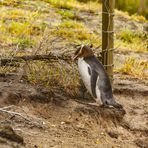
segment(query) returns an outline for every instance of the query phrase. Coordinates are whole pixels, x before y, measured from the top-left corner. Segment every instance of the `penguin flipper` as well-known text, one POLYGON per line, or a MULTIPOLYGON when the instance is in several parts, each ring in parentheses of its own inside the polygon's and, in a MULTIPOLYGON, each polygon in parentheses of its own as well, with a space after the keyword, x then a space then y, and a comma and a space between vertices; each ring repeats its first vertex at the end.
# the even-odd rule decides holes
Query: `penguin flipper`
POLYGON ((96 84, 98 76, 97 72, 93 69, 91 69, 91 88, 92 94, 94 98, 97 98, 96 89, 96 84))
POLYGON ((101 87, 101 91, 102 91, 101 95, 101 99, 103 103, 104 106, 112 106, 112 107, 120 109, 124 107, 123 106, 115 101, 114 97, 113 96, 111 84, 108 76, 105 72, 105 71, 103 72, 102 70, 101 74, 100 71, 100 70, 97 65, 94 65, 94 68, 97 74, 98 73, 100 73, 101 76, 102 74, 101 78, 102 76, 103 78, 102 80, 98 82, 98 86, 101 87))

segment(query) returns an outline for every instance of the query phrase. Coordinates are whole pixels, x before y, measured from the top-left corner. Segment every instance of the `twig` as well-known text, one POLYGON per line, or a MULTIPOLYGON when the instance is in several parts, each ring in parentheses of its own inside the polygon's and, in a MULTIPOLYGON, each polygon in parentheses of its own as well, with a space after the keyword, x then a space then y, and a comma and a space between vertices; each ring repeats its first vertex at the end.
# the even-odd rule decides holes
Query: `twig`
POLYGON ((14 106, 15 105, 11 105, 9 106, 8 106, 1 108, 0 109, 4 109, 2 110, 8 109, 14 106))
MULTIPOLYGON (((23 115, 17 112, 9 111, 6 110, 2 108, 0 108, 0 112, 2 112, 10 114, 14 116, 16 115, 21 117, 32 124, 33 125, 37 126, 38 127, 42 127, 42 129, 44 124, 44 127, 46 123, 45 122, 40 120, 40 119, 30 117, 32 119, 29 119, 29 117, 24 117, 23 115), (40 123, 41 121, 41 125, 40 123)), ((2 123, 1 121, 0 123, 2 123)), ((6 107, 5 106, 5 108, 6 108, 6 107)))
POLYGON ((10 59, 9 58, 1 59, 0 60, 0 66, 6 66, 13 62, 20 62, 21 60, 25 61, 38 60, 50 60, 52 63, 52 60, 59 60, 57 59, 63 60, 69 62, 67 61, 71 60, 70 56, 56 55, 55 55, 51 53, 50 53, 46 55, 34 55, 22 56, 14 57, 10 59))
POLYGON ((13 115, 17 115, 21 117, 26 120, 32 122, 26 117, 25 117, 21 114, 16 112, 10 111, 8 111, 2 108, 0 108, 0 111, 3 112, 13 115))

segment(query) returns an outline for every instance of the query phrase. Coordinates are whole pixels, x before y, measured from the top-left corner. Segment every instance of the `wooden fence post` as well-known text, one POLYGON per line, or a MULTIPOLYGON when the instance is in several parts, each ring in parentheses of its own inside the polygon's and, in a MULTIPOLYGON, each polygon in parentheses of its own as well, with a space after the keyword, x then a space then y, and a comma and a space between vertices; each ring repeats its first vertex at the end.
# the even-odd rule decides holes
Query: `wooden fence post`
POLYGON ((113 25, 113 21, 114 11, 115 0, 103 0, 102 3, 102 8, 103 6, 102 13, 102 62, 106 70, 108 75, 109 75, 111 81, 112 83, 113 77, 113 55, 114 41, 113 37, 114 37, 113 25))

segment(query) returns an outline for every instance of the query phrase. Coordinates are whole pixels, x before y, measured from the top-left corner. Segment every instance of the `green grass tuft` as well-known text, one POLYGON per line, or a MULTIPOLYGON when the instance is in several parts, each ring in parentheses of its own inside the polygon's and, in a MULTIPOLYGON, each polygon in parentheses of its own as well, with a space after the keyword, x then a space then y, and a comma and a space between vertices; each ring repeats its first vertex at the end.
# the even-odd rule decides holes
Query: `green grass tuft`
POLYGON ((44 1, 49 3, 53 5, 54 7, 59 8, 65 9, 69 9, 73 8, 73 4, 77 1, 75 0, 44 0, 44 1))
POLYGON ((1 0, 0 3, 0 5, 10 6, 14 6, 12 7, 17 6, 25 0, 1 0))
POLYGON ((119 34, 119 38, 125 42, 130 43, 132 43, 134 40, 135 36, 134 32, 133 32, 130 30, 124 30, 119 34))
POLYGON ((20 38, 16 40, 15 39, 14 44, 17 44, 19 48, 19 49, 24 50, 24 49, 32 47, 34 44, 33 40, 32 40, 28 38, 20 38))
POLYGON ((135 32, 130 30, 124 30, 120 32, 117 35, 117 39, 115 40, 115 44, 116 46, 120 46, 124 51, 128 51, 127 50, 141 53, 142 51, 143 53, 146 52, 144 53, 148 52, 147 47, 147 41, 148 35, 143 32, 138 32, 140 31, 135 32))
POLYGON ((57 13, 61 15, 63 19, 74 19, 75 17, 75 15, 73 11, 69 10, 60 9, 56 11, 57 13))
POLYGON ((69 28, 74 29, 86 29, 85 25, 82 23, 76 22, 78 21, 74 21, 68 20, 70 21, 63 21, 59 26, 60 28, 64 28, 67 29, 65 28, 71 29, 69 28))
POLYGON ((94 44, 94 46, 96 46, 100 45, 100 40, 101 42, 100 36, 99 38, 96 34, 90 33, 90 32, 86 26, 85 27, 84 23, 80 23, 76 21, 68 20, 70 21, 65 21, 61 22, 61 23, 58 27, 58 29, 52 31, 56 36, 63 37, 67 39, 71 42, 80 43, 84 42, 87 43, 94 44))
POLYGON ((144 79, 148 78, 148 72, 147 74, 148 70, 148 62, 147 60, 143 61, 145 60, 137 60, 136 58, 132 57, 128 57, 125 61, 124 65, 120 68, 116 71, 118 71, 122 73, 123 74, 127 74, 139 79, 144 79))

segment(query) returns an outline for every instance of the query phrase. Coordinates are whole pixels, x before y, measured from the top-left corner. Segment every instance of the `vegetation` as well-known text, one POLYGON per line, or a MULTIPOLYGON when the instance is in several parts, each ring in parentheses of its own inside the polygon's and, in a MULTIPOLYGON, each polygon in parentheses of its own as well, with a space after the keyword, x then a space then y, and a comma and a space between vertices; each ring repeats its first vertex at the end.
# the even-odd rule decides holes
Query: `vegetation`
MULTIPOLYGON (((136 14, 142 15, 148 19, 148 0, 129 0, 131 1, 127 0, 116 0, 115 3, 115 7, 119 10, 121 10, 127 12, 131 15, 136 14)), ((97 2, 102 3, 102 0, 77 0, 84 3, 87 3, 92 1, 95 2, 93 1, 97 2)))
POLYGON ((117 0, 116 5, 116 6, 119 10, 123 10, 129 12, 131 14, 136 13, 138 9, 139 5, 139 0, 129 0, 131 1, 126 0, 122 1, 124 0, 117 0))
POLYGON ((69 9, 73 8, 73 6, 76 1, 74 0, 61 0, 63 1, 55 0, 44 0, 44 1, 49 3, 53 5, 55 7, 60 8, 69 9))
POLYGON ((138 52, 140 53, 140 52, 144 53, 142 52, 148 52, 147 47, 147 38, 148 38, 147 34, 145 34, 141 32, 137 32, 129 30, 124 30, 122 31, 117 34, 117 38, 116 42, 115 42, 118 47, 119 44, 122 45, 123 49, 126 50, 138 52))
POLYGON ((63 19, 74 19, 75 17, 75 15, 73 11, 69 10, 66 10, 60 9, 56 11, 57 13, 61 15, 63 19))
MULTIPOLYGON (((82 41, 91 40, 93 37, 95 41, 95 35, 91 35, 89 32, 89 31, 85 26, 83 23, 79 23, 75 21, 65 21, 63 22, 58 26, 59 28, 58 30, 53 33, 55 33, 59 36, 65 37, 70 39, 71 40, 76 41, 80 41, 80 40, 82 41)), ((96 38, 97 40, 97 37, 96 38)))
POLYGON ((52 91, 53 90, 55 86, 59 86, 64 92, 70 95, 75 95, 78 93, 79 83, 79 78, 77 73, 74 68, 73 68, 66 63, 64 62, 57 63, 57 62, 50 64, 46 62, 42 62, 40 61, 36 63, 32 62, 28 64, 31 65, 27 68, 29 68, 27 71, 27 78, 30 83, 34 85, 37 85, 41 87, 47 88, 52 91), (70 75, 71 77, 67 76, 70 75))
POLYGON ((147 10, 148 1, 146 0, 129 0, 131 1, 127 0, 122 1, 124 0, 117 0, 116 3, 116 7, 117 9, 129 12, 129 14, 133 14, 138 13, 142 15, 144 15, 148 20, 148 8, 147 10))
MULTIPOLYGON (((0 38, 1 50, 1 55, 4 57, 11 57, 21 55, 28 55, 36 53, 44 54, 56 50, 51 45, 51 41, 55 38, 59 38, 61 39, 60 43, 59 41, 55 42, 55 46, 62 47, 70 49, 66 52, 71 52, 71 44, 75 44, 90 43, 97 47, 101 45, 101 28, 94 28, 93 26, 89 26, 89 20, 83 21, 90 15, 96 19, 101 19, 98 13, 98 9, 101 13, 101 5, 97 1, 93 1, 86 3, 83 1, 69 0, 65 0, 61 1, 55 0, 31 1, 6 0, 0 3, 1 7, 0 12, 0 30, 1 34, 0 38), (16 49, 16 52, 12 51, 12 49, 16 49), (8 9, 8 6, 11 6, 11 9, 8 9), (89 15, 85 18, 85 14, 89 15), (40 8, 38 4, 38 3, 40 3, 40 8), (51 6, 53 8, 50 10, 51 6)), ((29 62, 28 65, 27 78, 29 82, 36 85, 37 84, 46 87, 51 87, 55 85, 50 83, 59 83, 64 90, 68 92, 72 88, 78 88, 78 76, 73 71, 73 67, 63 68, 65 63, 59 64, 57 62, 51 66, 48 61, 44 62, 29 62), (73 79, 68 79, 68 75, 73 75, 73 79)), ((116 33, 115 47, 120 45, 120 52, 130 51, 137 53, 147 53, 147 34, 138 31, 136 32, 129 29, 123 29, 116 33)), ((138 78, 139 75, 144 78, 146 78, 145 72, 146 64, 140 64, 145 62, 137 62, 136 58, 133 61, 128 59, 125 63, 124 66, 118 69, 119 72, 129 74, 138 78), (138 64, 138 67, 135 65, 138 64)), ((135 16, 128 16, 128 20, 145 22, 147 20, 143 17, 135 16)), ((0 69, 0 72, 13 72, 17 71, 17 67, 4 67, 0 69)), ((125 18, 125 13, 118 12, 117 10, 117 14, 125 18)), ((77 89, 70 92, 73 94, 77 92, 77 89)), ((64 51, 58 51, 61 53, 64 51)))
POLYGON ((25 0, 3 0, 5 1, 0 1, 0 5, 12 6, 16 6, 23 2, 25 0))
POLYGON ((147 79, 148 77, 148 60, 142 61, 144 60, 140 60, 140 61, 133 57, 130 57, 126 59, 124 64, 120 69, 116 70, 120 72, 123 74, 127 74, 139 79, 147 79))
MULTIPOLYGON (((147 57, 148 49, 148 44, 147 21, 145 17, 135 14, 130 15, 126 12, 115 10, 114 25, 114 80, 115 84, 114 91, 116 100, 123 105, 123 109, 95 107, 88 106, 87 103, 93 101, 90 94, 84 95, 85 88, 81 84, 77 66, 77 62, 72 61, 72 57, 78 45, 85 44, 93 44, 93 50, 98 59, 104 59, 101 57, 102 31, 102 9, 101 0, 0 0, 0 85, 1 83, 0 92, 0 145, 3 147, 14 147, 78 147, 109 147, 138 147, 147 147, 147 112, 148 107, 147 98, 148 70, 148 61, 147 57), (23 136, 24 140, 21 145, 14 132, 23 136), (82 95, 87 99, 81 99, 82 95), (15 132, 11 127, 15 128, 15 132)), ((135 7, 128 8, 121 5, 121 9, 135 13, 132 9, 137 7, 137 0, 135 0, 135 7)), ((132 0, 127 2, 132 6, 134 3, 132 0)), ((124 0, 121 2, 125 3, 128 1, 124 0)), ((105 48, 103 53, 106 54, 105 48)))

